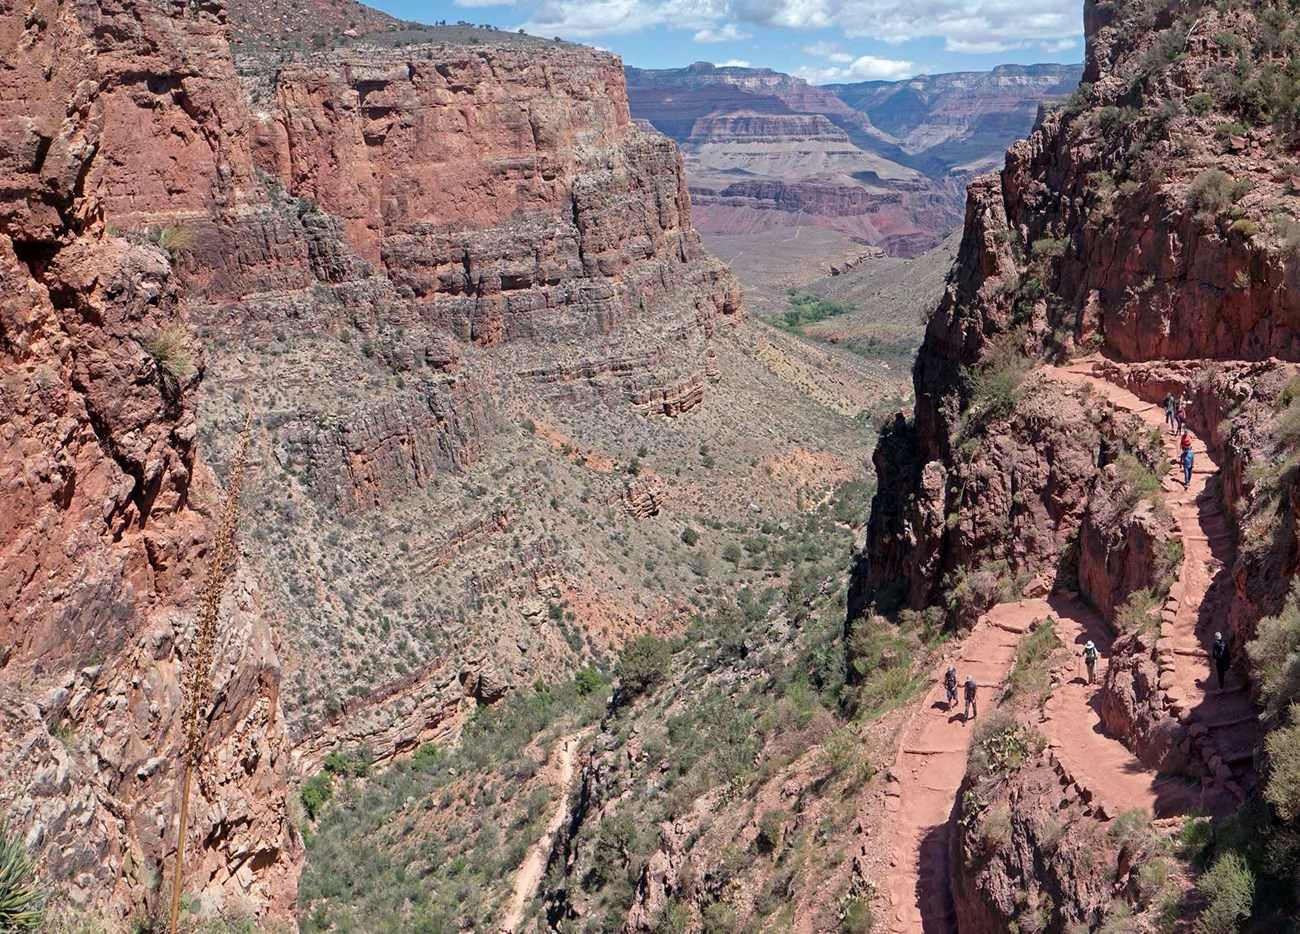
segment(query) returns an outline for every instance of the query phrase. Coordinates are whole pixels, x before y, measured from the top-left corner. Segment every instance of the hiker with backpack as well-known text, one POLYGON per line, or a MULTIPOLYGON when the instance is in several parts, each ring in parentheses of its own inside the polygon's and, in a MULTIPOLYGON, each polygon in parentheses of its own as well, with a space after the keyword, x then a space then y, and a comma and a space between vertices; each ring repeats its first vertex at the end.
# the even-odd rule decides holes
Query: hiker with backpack
POLYGON ((1231 652, 1221 632, 1217 632, 1212 649, 1212 655, 1220 690, 1224 690, 1225 676, 1231 664, 1231 652))
POLYGON ((1192 440, 1190 434, 1185 432, 1182 439, 1181 446, 1181 463, 1184 473, 1184 485, 1185 489, 1189 488, 1193 470, 1195 456, 1192 447, 1192 440))
POLYGON ((1086 644, 1082 653, 1088 673, 1088 682, 1090 685, 1095 683, 1095 677, 1096 667, 1099 655, 1098 651, 1093 641, 1089 640, 1086 644))
POLYGON ((1177 425, 1175 433, 1182 433, 1186 424, 1187 412, 1187 400, 1184 394, 1178 401, 1176 408, 1176 417, 1177 425))
POLYGON ((977 686, 973 676, 968 676, 965 682, 964 689, 965 709, 963 719, 963 724, 973 717, 977 716, 977 707, 976 696, 977 686))
POLYGON ((947 708, 950 712, 955 707, 957 700, 957 678, 955 667, 949 666, 946 671, 944 679, 944 684, 946 692, 947 708))
POLYGON ((1176 401, 1171 391, 1167 392, 1163 404, 1167 425, 1174 430, 1176 423, 1175 415, 1176 411, 1176 401))

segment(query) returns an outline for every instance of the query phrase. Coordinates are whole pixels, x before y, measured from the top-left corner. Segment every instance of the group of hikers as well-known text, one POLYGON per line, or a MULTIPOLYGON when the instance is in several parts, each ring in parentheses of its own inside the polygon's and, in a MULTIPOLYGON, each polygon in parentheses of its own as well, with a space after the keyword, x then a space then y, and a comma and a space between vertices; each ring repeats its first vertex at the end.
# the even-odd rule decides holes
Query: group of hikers
POLYGON ((1186 428, 1187 411, 1188 403, 1185 395, 1175 398, 1172 392, 1167 392, 1164 401, 1164 409, 1167 423, 1172 429, 1175 435, 1181 435, 1180 446, 1180 461, 1184 474, 1184 488, 1189 488, 1195 459, 1191 434, 1186 428))
MULTIPOLYGON (((1220 691, 1224 689, 1226 674, 1231 665, 1232 658, 1230 649, 1221 632, 1216 632, 1211 654, 1220 691)), ((965 708, 963 716, 963 724, 973 717, 977 716, 977 685, 973 677, 968 675, 964 683, 964 694, 965 708)), ((944 675, 947 709, 950 713, 958 702, 958 677, 955 666, 949 665, 944 675)), ((1095 684, 1097 666, 1099 658, 1099 651, 1092 640, 1088 640, 1081 653, 1087 670, 1089 685, 1095 684)))
MULTIPOLYGON (((964 684, 965 711, 963 717, 963 724, 977 714, 977 685, 973 677, 969 675, 964 684)), ((955 667, 950 665, 947 669, 944 680, 947 699, 947 708, 950 712, 956 705, 958 680, 955 667)))

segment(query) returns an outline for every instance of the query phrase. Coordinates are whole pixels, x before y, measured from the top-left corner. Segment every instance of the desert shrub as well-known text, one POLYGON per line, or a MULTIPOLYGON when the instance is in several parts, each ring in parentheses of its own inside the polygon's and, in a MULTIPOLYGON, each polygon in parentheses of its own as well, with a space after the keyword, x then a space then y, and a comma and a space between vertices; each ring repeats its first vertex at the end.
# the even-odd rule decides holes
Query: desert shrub
POLYGON ((688 905, 674 899, 665 905, 653 928, 654 934, 683 934, 690 929, 691 913, 688 905))
POLYGON ((1189 107, 1193 114, 1197 116, 1205 116, 1212 109, 1214 102, 1213 96, 1205 92, 1199 92, 1190 98, 1188 102, 1189 107))
POLYGON ((1247 238, 1252 238, 1259 233, 1259 227, 1255 222, 1247 218, 1242 218, 1235 221, 1230 228, 1231 232, 1247 238))
POLYGON ((300 799, 309 819, 314 820, 322 813, 325 804, 331 799, 333 793, 333 783, 332 776, 326 772, 321 772, 304 782, 299 791, 300 799))
POLYGON ((1030 750, 1029 737, 1009 711, 997 709, 977 720, 972 736, 971 750, 967 765, 967 776, 977 780, 1019 768, 1024 762, 1030 750))
POLYGON ((348 753, 337 750, 330 753, 326 758, 324 764, 324 770, 332 775, 343 777, 361 777, 367 774, 373 761, 373 753, 368 749, 364 748, 348 753))
POLYGON ((162 327, 143 342, 144 349, 152 357, 163 380, 175 386, 185 381, 193 372, 193 359, 191 349, 191 338, 186 328, 179 324, 170 324, 162 327))
POLYGON ((647 693, 666 679, 672 659, 672 647, 664 640, 651 634, 633 638, 623 647, 616 670, 621 686, 633 697, 647 693))
POLYGON ((1269 773, 1264 795, 1284 821, 1291 821, 1300 818, 1300 703, 1291 704, 1289 717, 1290 725, 1276 729, 1269 734, 1266 740, 1269 773))
POLYGON ((1042 698, 1049 690, 1049 659, 1056 650, 1063 646, 1055 631, 1055 621, 1049 618, 1036 624, 1030 634, 1022 640, 1017 648, 1015 662, 1009 678, 1009 689, 1012 694, 1035 692, 1042 698))
POLYGON ((593 844, 592 865, 587 881, 593 886, 599 888, 626 877, 641 844, 640 835, 634 821, 625 813, 615 813, 601 819, 597 827, 593 844))
POLYGON ((764 812, 759 821, 759 827, 755 842, 756 847, 760 853, 770 854, 776 851, 782 843, 784 826, 791 819, 792 815, 784 809, 775 809, 764 812))
POLYGON ((862 899, 853 899, 846 907, 840 928, 841 934, 868 934, 874 929, 875 923, 874 914, 868 902, 862 899))
POLYGON ((991 854, 1000 850, 1010 842, 1012 830, 1012 816, 1009 807, 1002 805, 989 808, 984 814, 981 829, 983 850, 985 854, 991 854))
POLYGON ((1288 602, 1281 613, 1261 620, 1257 628, 1256 638, 1247 644, 1247 653, 1251 662, 1251 669, 1261 682, 1261 698, 1271 720, 1276 718, 1293 704, 1300 700, 1300 608, 1294 599, 1288 602))
POLYGON ((1211 867, 1197 882, 1197 888, 1208 900, 1209 904, 1196 921, 1194 927, 1195 934, 1229 934, 1238 930, 1238 923, 1250 915, 1254 893, 1254 876, 1246 862, 1236 852, 1228 851, 1219 856, 1211 867))
MULTIPOLYGON (((1019 347, 1020 333, 1013 333, 1005 337, 997 344, 988 360, 981 365, 964 371, 964 380, 968 388, 970 409, 979 411, 993 418, 1009 416, 1021 399, 1023 382, 1032 366, 1019 347)), ((1026 286, 1022 283, 1018 288, 1018 299, 1024 296, 1026 286)))
POLYGON ((1033 242, 1030 253, 1036 258, 1045 257, 1060 257, 1064 255, 1069 245, 1069 239, 1042 238, 1033 242))
POLYGON ((1273 217, 1273 225, 1282 243, 1284 251, 1290 255, 1300 254, 1300 223, 1285 214, 1279 213, 1273 217))
POLYGON ((1160 479, 1153 470, 1130 451, 1123 451, 1116 457, 1115 465, 1121 484, 1119 495, 1125 509, 1130 510, 1144 499, 1151 499, 1159 495, 1161 488, 1160 479))
POLYGON ((682 531, 680 535, 681 541, 688 546, 693 546, 699 542, 699 534, 693 527, 687 526, 682 531))
POLYGON ((173 258, 192 249, 196 238, 190 229, 180 226, 163 228, 153 228, 149 234, 149 239, 163 248, 173 258))
POLYGON ((1195 178, 1189 187, 1189 198, 1193 206, 1197 211, 1209 214, 1219 214, 1227 210, 1231 203, 1232 179, 1220 169, 1211 167, 1204 170, 1195 178))
POLYGON ((0 822, 0 930, 10 932, 39 931, 44 921, 46 894, 36 879, 36 860, 16 833, 11 834, 7 825, 0 822))
POLYGON ((446 754, 440 747, 433 743, 423 743, 417 750, 412 759, 414 765, 418 768, 427 770, 439 764, 446 758, 446 754))
POLYGON ((604 685, 604 681, 599 672, 592 668, 587 667, 578 671, 574 678, 574 689, 579 696, 586 697, 600 690, 604 685))
POLYGON ((1151 588, 1144 588, 1131 594, 1118 610, 1115 621, 1115 628, 1122 633, 1148 629, 1159 625, 1159 617, 1155 611, 1161 606, 1161 599, 1151 588))

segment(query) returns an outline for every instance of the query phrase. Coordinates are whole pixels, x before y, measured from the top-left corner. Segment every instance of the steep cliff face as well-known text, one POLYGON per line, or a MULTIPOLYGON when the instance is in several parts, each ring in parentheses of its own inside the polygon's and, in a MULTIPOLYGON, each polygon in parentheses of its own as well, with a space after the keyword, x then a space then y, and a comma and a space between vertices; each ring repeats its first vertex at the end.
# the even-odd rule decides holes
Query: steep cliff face
MULTIPOLYGON (((1210 694, 1200 665, 1213 632, 1222 628, 1235 648, 1252 638, 1261 614, 1279 612, 1295 568, 1293 480, 1278 473, 1289 447, 1290 395, 1282 389, 1300 356, 1295 337, 1295 278, 1300 272, 1290 161, 1297 149, 1294 82, 1280 78, 1297 47, 1284 4, 1131 4, 1091 0, 1084 6, 1089 51, 1083 86, 1026 140, 1009 149, 1004 171, 971 184, 963 244, 944 299, 931 319, 914 373, 917 400, 912 421, 901 418, 883 438, 875 459, 882 480, 859 570, 857 607, 942 602, 959 622, 988 556, 1005 556, 997 575, 1009 586, 991 599, 1016 595, 1029 574, 1084 591, 1119 630, 1100 697, 1102 722, 1152 769, 1178 770, 1239 795, 1255 781, 1258 713, 1238 688, 1210 694), (1041 366, 1099 352, 1094 372, 1154 404, 1171 391, 1196 400, 1192 426, 1207 445, 1190 494, 1162 477, 1174 447, 1155 412, 1137 400, 1094 399, 1091 389, 1064 392, 1080 406, 1060 424, 1081 459, 1072 508, 1050 514, 1050 535, 1028 540, 980 499, 966 500, 973 449, 997 452, 983 469, 997 478, 1021 471, 1026 449, 1040 444, 1048 419, 1027 419, 1041 366), (1183 564, 1172 590, 1160 564, 1183 564), (1169 510, 1138 491, 1161 489, 1169 510), (1195 560, 1170 550, 1173 535, 1195 560)), ((1028 870, 1015 859, 1042 864, 1049 878, 1074 857, 1032 841, 1037 831, 1020 817, 1054 795, 1050 787, 1013 792, 1009 824, 998 814, 993 834, 1010 834, 1015 861, 967 859, 956 881, 958 908, 970 925, 1006 926, 1018 911, 1006 883, 1028 870)), ((1060 890, 1049 899, 1075 916, 1094 909, 1099 893, 1060 890)), ((1119 873, 1106 883, 1133 892, 1120 857, 1119 873)), ((1032 477, 1023 498, 1042 497, 1048 488, 1032 477)))
MULTIPOLYGON (((179 796, 179 678, 221 491, 197 456, 194 389, 205 362, 197 352, 169 350, 184 343, 185 301, 166 251, 141 237, 123 238, 104 222, 123 206, 104 180, 128 168, 141 192, 199 206, 217 175, 209 147, 223 129, 210 118, 213 88, 220 79, 225 37, 216 8, 199 5, 166 9, 150 4, 48 4, 0 14, 0 40, 10 52, 0 122, 4 198, 0 213, 0 359, 2 363, 0 537, 0 689, 5 695, 2 792, 7 812, 43 857, 46 874, 64 883, 70 906, 96 905, 115 921, 148 913, 174 847, 179 796), (145 167, 135 157, 157 145, 155 132, 171 147, 145 167)), ((275 644, 260 615, 256 588, 244 576, 227 608, 203 763, 192 807, 186 886, 207 904, 290 917, 301 844, 283 816, 287 765, 279 702, 280 671, 275 644)), ((229 190, 248 180, 236 170, 223 181, 229 190)))
MULTIPOLYGON (((1300 265, 1284 240, 1289 221, 1271 212, 1286 184, 1260 152, 1269 137, 1287 146, 1282 130, 1254 129, 1241 140, 1213 135, 1231 105, 1191 99, 1224 65, 1225 55, 1213 38, 1220 29, 1249 36, 1261 29, 1250 11, 1185 11, 1179 4, 1143 25, 1140 11, 1123 12, 1117 4, 1088 2, 1088 83, 1028 139, 1011 147, 1003 173, 979 179, 970 185, 964 241, 946 296, 930 323, 914 374, 917 399, 911 442, 881 448, 881 489, 895 486, 900 476, 938 471, 947 476, 958 463, 954 443, 970 423, 965 414, 973 395, 972 373, 986 367, 1008 340, 1031 358, 1087 347, 1127 361, 1173 358, 1253 359, 1300 356, 1291 325, 1300 265), (915 461, 909 464, 887 456, 899 446, 915 461)), ((869 552, 876 565, 908 566, 898 543, 923 538, 890 519, 900 508, 883 503, 869 552)), ((933 582, 908 571, 914 604, 934 596, 933 582)), ((880 569, 874 587, 894 575, 880 569)))

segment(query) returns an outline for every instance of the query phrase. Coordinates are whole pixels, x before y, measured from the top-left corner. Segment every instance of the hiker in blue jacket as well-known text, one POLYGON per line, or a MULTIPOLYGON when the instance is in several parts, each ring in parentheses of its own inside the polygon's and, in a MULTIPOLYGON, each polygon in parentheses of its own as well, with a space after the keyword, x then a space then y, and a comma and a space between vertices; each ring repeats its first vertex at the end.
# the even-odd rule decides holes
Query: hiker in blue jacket
POLYGON ((1194 453, 1192 449, 1190 436, 1184 433, 1181 461, 1184 473, 1184 486, 1186 490, 1189 486, 1193 471, 1194 459, 1194 453))

